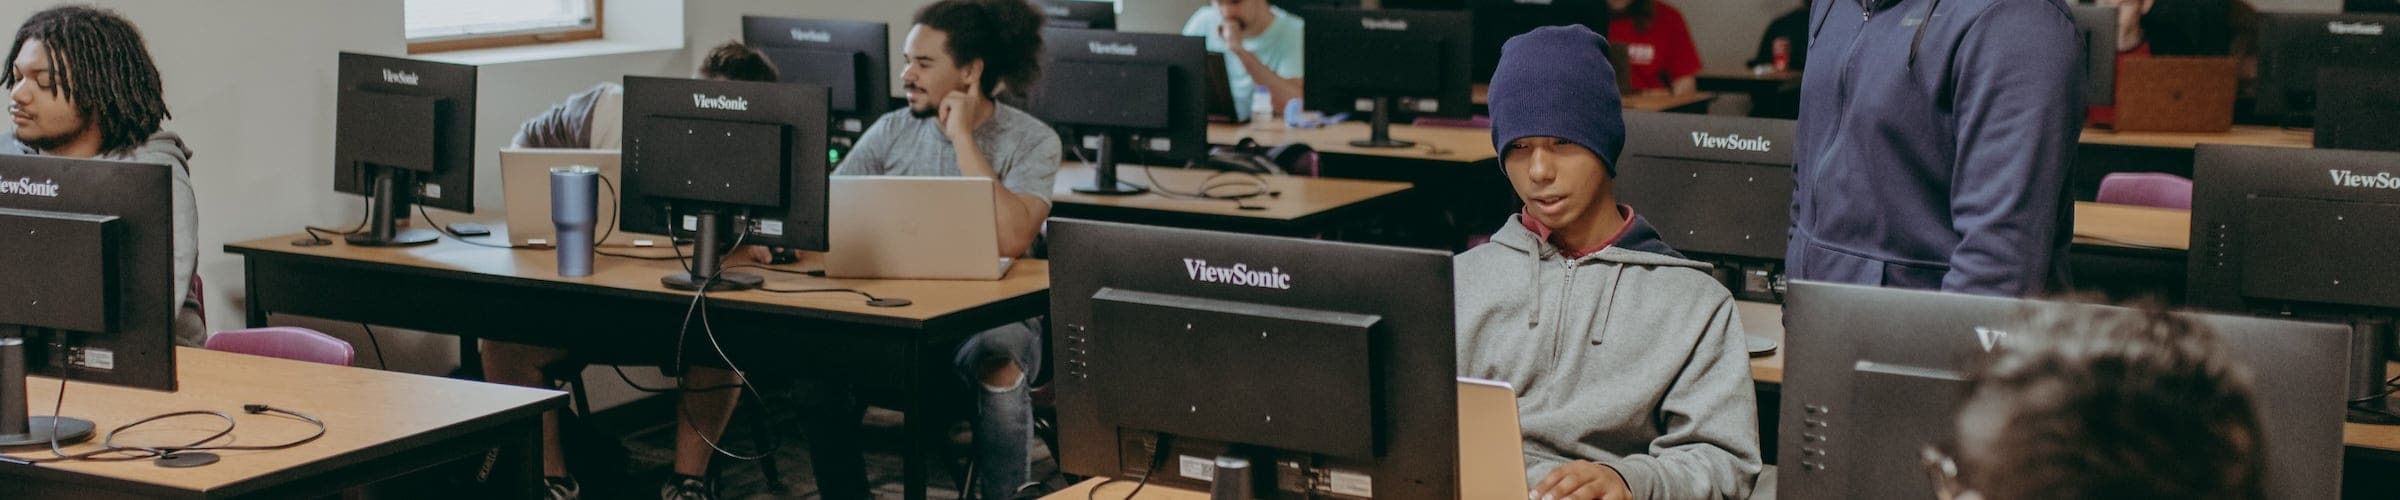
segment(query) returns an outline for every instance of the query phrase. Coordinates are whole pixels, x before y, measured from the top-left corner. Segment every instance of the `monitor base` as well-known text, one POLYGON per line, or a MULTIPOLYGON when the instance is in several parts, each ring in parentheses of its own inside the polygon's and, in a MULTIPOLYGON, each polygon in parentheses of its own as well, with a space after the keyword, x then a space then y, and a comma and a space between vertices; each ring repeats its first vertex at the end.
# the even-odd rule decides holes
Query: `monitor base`
POLYGON ((1393 139, 1384 139, 1380 140, 1370 139, 1351 141, 1349 144, 1355 147, 1364 148, 1377 148, 1381 149, 1402 148, 1411 148, 1416 146, 1416 143, 1409 141, 1393 139))
POLYGON ((1773 340, 1753 335, 1748 335, 1745 340, 1746 349, 1750 357, 1755 358, 1772 356, 1777 352, 1779 344, 1773 340))
POLYGON ((2374 400, 2350 403, 2345 421, 2351 423, 2374 425, 2400 425, 2400 413, 2394 412, 2390 397, 2385 397, 2374 400))
POLYGON ((344 240, 352 246, 373 247, 395 247, 414 246, 434 243, 440 238, 440 234, 434 231, 425 229, 402 229, 394 232, 391 238, 387 239, 375 238, 371 232, 363 232, 346 235, 344 240))
POLYGON ((1147 188, 1134 184, 1122 182, 1116 182, 1114 186, 1107 186, 1095 183, 1077 186, 1071 189, 1075 192, 1081 194, 1111 196, 1134 195, 1148 192, 1147 188))
POLYGON ((672 289, 686 291, 699 291, 702 283, 706 280, 708 292, 736 291, 756 289, 763 286, 764 278, 754 274, 731 272, 720 272, 713 281, 687 273, 677 272, 661 279, 662 284, 672 289))
POLYGON ((33 416, 28 418, 28 432, 24 434, 8 434, 0 435, 0 448, 11 448, 41 446, 46 447, 50 445, 55 437, 58 444, 65 445, 83 442, 91 438, 95 431, 95 425, 92 421, 68 417, 33 416))

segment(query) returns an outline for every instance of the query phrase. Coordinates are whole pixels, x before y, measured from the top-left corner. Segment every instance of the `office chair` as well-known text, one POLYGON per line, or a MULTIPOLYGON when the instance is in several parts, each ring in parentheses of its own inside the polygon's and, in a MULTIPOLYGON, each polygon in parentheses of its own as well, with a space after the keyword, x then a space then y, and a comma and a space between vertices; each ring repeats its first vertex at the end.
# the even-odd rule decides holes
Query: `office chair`
POLYGON ((2140 173, 2111 173, 2103 178, 2095 201, 2102 203, 2186 210, 2190 210, 2193 191, 2193 181, 2168 173, 2140 173))
POLYGON ((356 352, 350 343, 311 329, 296 327, 267 327, 261 328, 221 332, 208 337, 204 347, 210 350, 342 366, 351 366, 356 352))

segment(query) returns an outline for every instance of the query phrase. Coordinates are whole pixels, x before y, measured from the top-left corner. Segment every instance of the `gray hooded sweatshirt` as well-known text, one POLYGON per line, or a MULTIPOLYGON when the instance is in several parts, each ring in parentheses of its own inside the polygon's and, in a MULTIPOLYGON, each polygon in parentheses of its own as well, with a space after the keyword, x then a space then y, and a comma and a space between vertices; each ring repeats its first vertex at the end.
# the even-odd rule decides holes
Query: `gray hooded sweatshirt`
POLYGON ((1654 229, 1636 215, 1622 238, 1600 252, 1573 259, 1523 225, 1515 214, 1490 241, 1455 258, 1460 375, 1509 382, 1517 389, 1529 485, 1536 483, 1565 461, 1588 460, 1616 469, 1638 499, 1746 498, 1761 467, 1755 394, 1735 304, 1729 292, 1708 273, 1709 265, 1684 259, 1658 239, 1654 229))
MULTIPOLYGON (((102 154, 94 159, 153 163, 169 165, 173 176, 172 186, 174 282, 174 306, 178 313, 174 324, 176 340, 179 345, 200 347, 208 334, 195 298, 188 296, 195 273, 198 247, 196 233, 197 219, 196 206, 187 162, 193 153, 176 133, 162 130, 152 135, 147 141, 125 152, 102 154)), ((17 140, 14 126, 0 126, 0 154, 42 154, 17 140)))

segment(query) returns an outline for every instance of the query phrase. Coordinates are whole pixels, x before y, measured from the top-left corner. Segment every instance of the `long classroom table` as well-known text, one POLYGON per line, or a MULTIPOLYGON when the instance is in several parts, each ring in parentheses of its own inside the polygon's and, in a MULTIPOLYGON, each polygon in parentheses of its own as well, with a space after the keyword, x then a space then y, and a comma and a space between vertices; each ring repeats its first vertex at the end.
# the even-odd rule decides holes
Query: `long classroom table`
MULTIPOLYGON (((590 277, 560 277, 553 252, 476 246, 449 238, 418 247, 366 248, 339 242, 313 248, 289 244, 304 236, 295 234, 228 244, 224 250, 244 258, 249 325, 267 325, 269 313, 288 314, 562 348, 601 362, 666 365, 720 364, 719 351, 747 372, 828 376, 858 384, 864 389, 900 394, 910 436, 904 478, 907 499, 922 500, 930 471, 927 453, 943 443, 946 416, 958 412, 968 390, 951 369, 952 346, 973 333, 1045 314, 1048 306, 1049 276, 1047 261, 1020 258, 999 281, 940 281, 827 279, 799 274, 814 261, 763 272, 769 287, 786 290, 853 289, 880 297, 909 299, 914 304, 893 308, 870 307, 860 296, 841 293, 710 292, 700 321, 690 320, 695 294, 664 288, 659 278, 682 269, 678 262, 599 256, 590 277)), ((855 447, 854 435, 837 435, 812 446, 855 447)))

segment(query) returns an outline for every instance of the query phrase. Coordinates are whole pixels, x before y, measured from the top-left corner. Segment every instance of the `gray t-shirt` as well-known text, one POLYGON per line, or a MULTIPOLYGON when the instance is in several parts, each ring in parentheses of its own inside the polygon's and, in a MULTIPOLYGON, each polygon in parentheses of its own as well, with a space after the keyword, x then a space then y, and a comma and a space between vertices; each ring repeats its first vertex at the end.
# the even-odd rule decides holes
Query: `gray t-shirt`
MULTIPOLYGON (((917 118, 906 108, 887 113, 864 133, 848 156, 835 171, 835 175, 962 176, 955 149, 935 117, 917 118)), ((1050 201, 1055 176, 1061 161, 1061 143, 1055 130, 1027 113, 1005 104, 995 104, 994 116, 975 131, 976 143, 993 167, 1002 185, 1011 192, 1038 197, 1046 202, 1050 201)))

